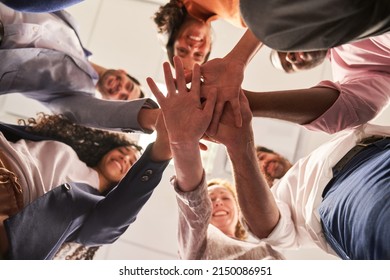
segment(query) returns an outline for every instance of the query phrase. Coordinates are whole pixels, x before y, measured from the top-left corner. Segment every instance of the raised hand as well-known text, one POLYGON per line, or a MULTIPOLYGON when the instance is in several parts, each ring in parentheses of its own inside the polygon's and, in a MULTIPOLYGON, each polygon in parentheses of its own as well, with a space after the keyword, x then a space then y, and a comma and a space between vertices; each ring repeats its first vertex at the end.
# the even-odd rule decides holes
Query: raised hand
POLYGON ((178 143, 190 143, 199 142, 209 125, 212 117, 216 100, 216 94, 213 94, 213 91, 208 91, 205 101, 201 104, 200 87, 200 70, 199 65, 195 65, 192 76, 191 89, 187 89, 183 66, 180 58, 175 57, 174 61, 176 72, 176 78, 174 80, 169 63, 164 63, 163 67, 164 69, 165 80, 168 92, 166 97, 160 92, 153 79, 149 78, 147 80, 149 86, 161 107, 171 144, 178 143))

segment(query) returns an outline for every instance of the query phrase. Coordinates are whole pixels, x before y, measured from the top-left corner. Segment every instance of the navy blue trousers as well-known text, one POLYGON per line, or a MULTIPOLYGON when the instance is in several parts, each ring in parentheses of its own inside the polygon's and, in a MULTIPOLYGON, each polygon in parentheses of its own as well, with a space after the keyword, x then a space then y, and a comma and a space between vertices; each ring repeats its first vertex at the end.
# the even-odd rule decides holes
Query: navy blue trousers
POLYGON ((327 191, 320 206, 319 211, 323 228, 327 241, 340 257, 344 259, 390 259, 390 139, 385 139, 360 151, 331 181, 327 187, 327 191))

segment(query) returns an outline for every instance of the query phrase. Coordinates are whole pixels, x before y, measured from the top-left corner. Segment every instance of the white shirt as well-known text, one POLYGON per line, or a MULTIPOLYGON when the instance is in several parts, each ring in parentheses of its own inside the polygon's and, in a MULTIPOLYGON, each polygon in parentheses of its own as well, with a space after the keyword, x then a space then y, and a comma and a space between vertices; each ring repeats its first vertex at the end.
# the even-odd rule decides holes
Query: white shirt
POLYGON ((52 49, 60 51, 79 58, 85 58, 85 54, 74 29, 56 15, 52 13, 22 13, 9 8, 3 4, 0 4, 0 19, 4 24, 6 40, 2 43, 2 48, 14 48, 31 47, 52 49))
POLYGON ((318 208, 322 200, 321 196, 324 189, 333 176, 332 167, 353 147, 362 139, 374 135, 383 135, 390 136, 390 127, 366 124, 349 131, 344 131, 337 134, 335 138, 321 146, 306 157, 299 160, 271 190, 274 195, 281 214, 281 218, 273 231, 264 241, 268 242, 275 247, 286 248, 297 248, 303 246, 308 247, 317 246, 331 254, 336 255, 327 243, 323 234, 318 211, 318 208))
POLYGON ((23 191, 24 205, 27 205, 53 188, 67 182, 79 182, 87 184, 98 189, 99 183, 98 173, 93 169, 87 166, 84 162, 80 161, 75 151, 69 146, 63 143, 55 141, 39 141, 35 142, 22 139, 14 143, 8 141, 0 131, 0 147, 4 152, 8 159, 13 171, 16 173, 23 191))
MULTIPOLYGON (((0 2, 0 19, 4 26, 4 37, 1 45, 1 49, 29 48, 39 48, 50 49, 62 52, 78 60, 87 61, 84 50, 77 33, 79 29, 71 15, 65 11, 60 12, 66 16, 67 21, 52 13, 24 13, 11 9, 0 2)), ((88 61, 89 72, 93 74, 96 83, 98 75, 88 61)))

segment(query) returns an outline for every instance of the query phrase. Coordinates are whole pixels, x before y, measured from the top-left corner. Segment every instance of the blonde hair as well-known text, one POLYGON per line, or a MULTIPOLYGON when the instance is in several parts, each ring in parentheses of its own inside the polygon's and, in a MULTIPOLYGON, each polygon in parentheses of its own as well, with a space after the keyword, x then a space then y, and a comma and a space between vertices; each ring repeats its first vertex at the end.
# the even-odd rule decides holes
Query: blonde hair
MULTIPOLYGON (((223 179, 217 178, 208 181, 207 185, 208 187, 218 185, 223 187, 229 191, 233 196, 237 205, 238 211, 240 212, 239 204, 238 203, 236 190, 234 186, 229 182, 223 179)), ((235 232, 234 234, 237 239, 242 240, 246 240, 248 236, 246 231, 244 227, 240 221, 240 219, 239 218, 235 228, 235 232)))

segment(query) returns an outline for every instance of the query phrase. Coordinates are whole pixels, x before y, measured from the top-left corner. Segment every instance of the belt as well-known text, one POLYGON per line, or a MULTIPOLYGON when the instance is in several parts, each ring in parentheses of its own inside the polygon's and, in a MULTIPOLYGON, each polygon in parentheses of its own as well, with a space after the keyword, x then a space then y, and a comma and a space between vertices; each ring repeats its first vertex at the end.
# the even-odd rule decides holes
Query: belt
POLYGON ((0 22, 0 45, 1 45, 4 35, 4 27, 1 21, 0 22))
POLYGON ((383 136, 379 136, 373 135, 375 136, 368 137, 363 139, 354 147, 342 158, 341 158, 333 168, 334 175, 341 171, 348 162, 357 154, 362 150, 367 147, 387 138, 390 138, 390 137, 383 136))

